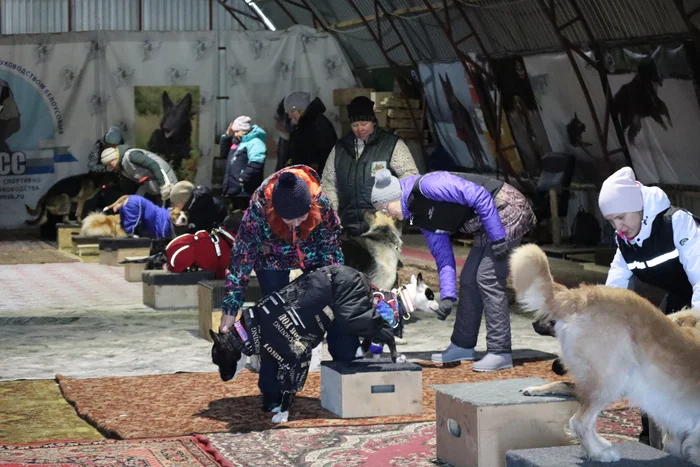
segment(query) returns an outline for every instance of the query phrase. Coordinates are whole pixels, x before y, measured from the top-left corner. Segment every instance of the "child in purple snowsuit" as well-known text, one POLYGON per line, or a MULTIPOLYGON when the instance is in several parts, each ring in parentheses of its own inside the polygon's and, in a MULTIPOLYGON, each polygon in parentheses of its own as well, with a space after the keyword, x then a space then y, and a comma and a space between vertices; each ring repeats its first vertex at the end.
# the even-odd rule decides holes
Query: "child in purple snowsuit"
POLYGON ((486 317, 487 337, 487 355, 472 366, 475 371, 493 371, 512 368, 510 319, 506 291, 509 251, 519 244, 523 236, 535 226, 536 218, 526 198, 515 188, 499 180, 476 174, 441 172, 410 176, 398 181, 386 168, 376 172, 371 201, 377 209, 399 220, 405 220, 421 229, 437 265, 440 284, 440 306, 437 319, 445 320, 458 296, 456 288, 456 263, 449 234, 460 232, 473 234, 474 242, 461 273, 458 308, 451 343, 445 351, 431 356, 434 362, 443 363, 475 359, 474 352, 483 313, 486 317))

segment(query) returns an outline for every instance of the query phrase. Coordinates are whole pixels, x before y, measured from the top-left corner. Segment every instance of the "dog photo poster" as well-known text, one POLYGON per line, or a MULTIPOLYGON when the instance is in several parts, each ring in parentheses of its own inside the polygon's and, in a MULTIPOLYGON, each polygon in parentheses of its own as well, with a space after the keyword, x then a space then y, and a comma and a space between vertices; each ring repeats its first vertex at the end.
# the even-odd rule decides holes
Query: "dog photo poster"
POLYGON ((199 139, 199 109, 200 95, 198 86, 186 86, 170 85, 168 86, 134 86, 135 130, 135 145, 139 148, 144 148, 163 157, 178 174, 178 179, 194 181, 199 157, 198 145, 199 139))

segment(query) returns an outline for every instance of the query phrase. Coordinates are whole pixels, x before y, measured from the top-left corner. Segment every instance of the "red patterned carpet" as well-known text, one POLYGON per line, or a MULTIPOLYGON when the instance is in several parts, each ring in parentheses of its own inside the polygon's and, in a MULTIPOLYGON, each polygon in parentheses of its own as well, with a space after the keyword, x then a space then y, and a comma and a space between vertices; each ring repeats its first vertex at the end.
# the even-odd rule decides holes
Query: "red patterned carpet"
POLYGON ((261 399, 257 384, 257 375, 245 370, 235 381, 223 383, 217 373, 203 373, 79 379, 57 376, 63 396, 74 406, 81 417, 110 437, 125 439, 188 435, 193 433, 244 432, 283 427, 303 428, 308 427, 415 423, 435 420, 435 393, 431 385, 532 377, 540 377, 551 381, 564 379, 551 372, 551 361, 517 362, 513 369, 492 373, 473 373, 470 362, 450 368, 423 362, 423 415, 366 418, 368 419, 341 419, 320 406, 320 382, 319 373, 310 374, 303 391, 297 396, 291 410, 289 424, 272 425, 270 414, 260 411, 261 399))
POLYGON ((121 467, 125 466, 142 467, 230 467, 234 466, 218 453, 206 437, 199 436, 164 439, 148 439, 125 441, 106 440, 90 442, 47 442, 22 445, 0 445, 0 466, 20 467, 38 466, 47 467, 121 467))
MULTIPOLYGON (((433 422, 396 425, 387 425, 309 428, 277 430, 246 433, 219 433, 208 435, 213 446, 236 467, 339 467, 372 466, 421 467, 446 465, 436 460, 436 426, 433 422)), ((640 425, 639 411, 625 409, 605 411, 598 421, 599 434, 613 442, 636 441, 640 425)))

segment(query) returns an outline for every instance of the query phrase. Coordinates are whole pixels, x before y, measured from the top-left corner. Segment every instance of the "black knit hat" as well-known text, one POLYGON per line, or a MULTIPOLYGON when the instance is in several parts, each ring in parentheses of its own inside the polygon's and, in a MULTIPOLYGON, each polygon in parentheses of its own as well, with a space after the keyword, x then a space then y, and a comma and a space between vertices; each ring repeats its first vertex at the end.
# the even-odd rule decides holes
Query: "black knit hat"
POLYGON ((298 177, 293 173, 289 171, 284 171, 278 178, 273 189, 272 196, 272 205, 277 214, 284 219, 290 220, 304 216, 309 212, 312 200, 309 188, 305 181, 298 177))
POLYGON ((347 106, 348 117, 350 122, 367 121, 376 122, 376 116, 374 112, 374 102, 370 99, 364 96, 358 96, 351 101, 347 106))

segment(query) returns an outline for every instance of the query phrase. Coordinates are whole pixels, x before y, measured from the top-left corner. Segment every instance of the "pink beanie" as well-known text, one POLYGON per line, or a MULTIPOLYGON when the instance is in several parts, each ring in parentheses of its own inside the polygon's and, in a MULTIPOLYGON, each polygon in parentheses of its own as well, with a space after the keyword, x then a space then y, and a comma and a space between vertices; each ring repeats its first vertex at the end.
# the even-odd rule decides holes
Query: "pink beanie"
POLYGON ((633 170, 629 167, 624 167, 613 174, 603 182, 599 196, 599 207, 601 212, 604 217, 612 214, 619 214, 642 211, 643 209, 643 201, 641 187, 642 185, 637 181, 633 170))
POLYGON ((249 131, 251 128, 251 118, 247 116, 239 116, 234 120, 232 130, 235 131, 249 131))

